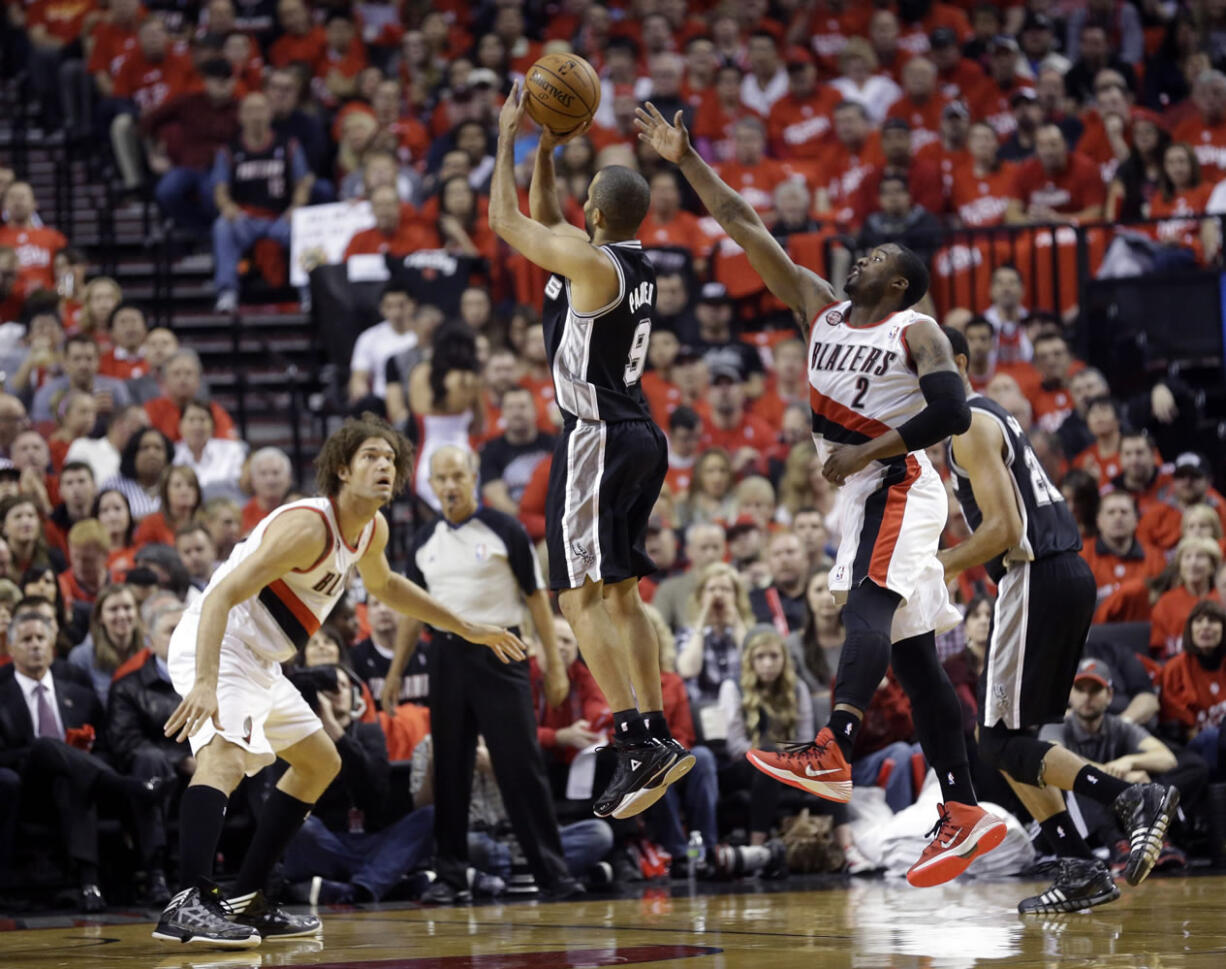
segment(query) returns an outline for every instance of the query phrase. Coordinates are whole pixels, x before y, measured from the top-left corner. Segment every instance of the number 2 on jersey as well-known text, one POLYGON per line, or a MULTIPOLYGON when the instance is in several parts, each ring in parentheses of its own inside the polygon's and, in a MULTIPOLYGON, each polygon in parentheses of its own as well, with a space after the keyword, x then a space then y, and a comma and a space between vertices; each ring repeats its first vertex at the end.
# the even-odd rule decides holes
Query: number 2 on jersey
POLYGON ((864 376, 859 376, 856 381, 856 395, 851 403, 852 408, 859 409, 863 407, 864 398, 868 391, 870 386, 870 382, 868 378, 864 376))
POLYGON ((645 367, 650 338, 651 326, 651 319, 642 319, 637 325, 634 332, 628 357, 623 376, 624 382, 627 387, 632 386, 639 381, 645 367))

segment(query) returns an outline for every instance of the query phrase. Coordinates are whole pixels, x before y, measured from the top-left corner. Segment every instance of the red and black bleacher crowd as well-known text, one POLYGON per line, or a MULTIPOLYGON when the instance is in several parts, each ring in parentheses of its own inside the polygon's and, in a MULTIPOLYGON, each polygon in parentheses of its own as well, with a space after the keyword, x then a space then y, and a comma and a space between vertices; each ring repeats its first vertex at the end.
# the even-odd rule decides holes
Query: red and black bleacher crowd
MULTIPOLYGON (((1097 621, 1060 739, 1127 778, 1148 772, 1131 723, 1161 741, 1163 773, 1181 785, 1184 810, 1161 864, 1176 869, 1214 855, 1226 818, 1221 722, 1226 711, 1226 505, 1198 436, 1198 395, 1175 375, 1120 389, 1073 354, 1078 295, 1030 239, 1002 261, 985 229, 1004 225, 1068 249, 1057 228, 1090 233, 1095 272, 1176 274, 1221 264, 1218 215, 1226 204, 1226 5, 1208 0, 863 0, 648 0, 305 2, 301 0, 9 0, 0 51, 45 130, 103 145, 109 178, 214 255, 218 310, 240 307, 240 270, 281 281, 292 211, 318 202, 369 201, 375 225, 352 236, 343 255, 415 258, 430 271, 383 288, 379 322, 356 340, 343 406, 381 411, 420 440, 442 433, 479 453, 481 499, 517 517, 535 542, 542 538, 552 436, 560 424, 538 315, 544 275, 498 242, 485 220, 498 108, 510 86, 543 52, 577 51, 600 72, 603 96, 591 130, 558 150, 558 185, 565 213, 580 226, 587 184, 602 164, 631 164, 649 177, 653 204, 641 235, 658 268, 657 310, 643 387, 670 444, 670 473, 649 534, 658 572, 640 585, 656 612, 673 735, 709 751, 683 797, 611 830, 606 860, 620 881, 662 874, 701 836, 700 872, 787 871, 779 823, 800 806, 742 769, 745 748, 809 737, 828 709, 843 627, 826 579, 839 538, 840 493, 822 478, 810 441, 805 347, 784 311, 676 174, 635 137, 634 109, 649 98, 668 118, 681 111, 698 149, 753 206, 795 260, 837 280, 850 252, 892 239, 929 258, 936 283, 928 311, 967 334, 972 386, 1000 401, 1031 434, 1044 467, 1072 504, 1100 590, 1097 621), (464 393, 436 392, 451 371, 465 372, 464 393), (767 851, 734 857, 714 847, 727 842, 767 851)), ((104 859, 108 895, 164 900, 169 809, 195 762, 160 732, 175 699, 163 663, 170 630, 217 564, 262 517, 297 494, 290 458, 271 447, 251 452, 209 392, 198 357, 134 303, 40 214, 30 184, 0 168, 0 638, 20 613, 44 613, 55 630, 52 650, 0 644, 0 887, 97 882, 104 859), (56 772, 66 746, 89 758, 91 770, 56 772)), ((357 588, 294 665, 333 671, 311 683, 372 783, 331 791, 316 817, 336 833, 429 831, 403 823, 424 801, 396 793, 398 770, 428 732, 425 640, 398 683, 385 684, 397 635, 397 616, 357 588)), ((891 676, 880 687, 857 747, 857 786, 881 788, 892 813, 920 797, 925 771, 905 697, 891 676)), ((584 815, 567 767, 607 729, 607 705, 571 649, 571 696, 550 708, 538 688, 538 723, 563 817, 584 815)), ((967 621, 938 640, 972 739, 994 587, 981 570, 962 576, 956 591, 967 621)), ((316 870, 290 847, 285 890, 352 900, 406 890, 408 871, 316 870)), ((826 870, 872 871, 881 861, 857 845, 855 817, 826 810, 826 870)), ((1128 853, 1108 818, 1090 838, 1113 861, 1128 853)), ((1024 818, 1003 783, 982 771, 979 785, 1024 818)), ((473 826, 504 839, 493 797, 473 826)), ((536 136, 515 147, 524 195, 536 136)), ((428 515, 433 493, 420 475, 413 498, 428 515)), ((952 500, 947 543, 967 534, 952 500)))

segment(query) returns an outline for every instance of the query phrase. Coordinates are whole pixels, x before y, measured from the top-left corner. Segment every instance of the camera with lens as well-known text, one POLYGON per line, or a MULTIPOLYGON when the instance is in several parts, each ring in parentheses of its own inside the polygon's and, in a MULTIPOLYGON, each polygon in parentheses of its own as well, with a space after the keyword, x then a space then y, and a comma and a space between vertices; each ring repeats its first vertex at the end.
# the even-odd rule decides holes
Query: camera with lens
POLYGON ((305 668, 293 668, 286 673, 287 677, 315 713, 320 713, 320 703, 318 694, 321 692, 334 693, 339 689, 336 666, 320 666, 305 668))

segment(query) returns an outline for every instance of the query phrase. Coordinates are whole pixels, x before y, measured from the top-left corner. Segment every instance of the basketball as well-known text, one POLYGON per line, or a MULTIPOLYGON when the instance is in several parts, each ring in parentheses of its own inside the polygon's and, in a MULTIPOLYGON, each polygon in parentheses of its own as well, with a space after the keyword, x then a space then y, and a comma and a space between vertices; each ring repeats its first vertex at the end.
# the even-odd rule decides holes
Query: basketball
POLYGON ((601 95, 600 81, 596 72, 586 60, 574 54, 553 53, 544 55, 533 64, 527 74, 525 84, 526 110, 533 120, 557 134, 566 134, 592 118, 599 104, 601 95))

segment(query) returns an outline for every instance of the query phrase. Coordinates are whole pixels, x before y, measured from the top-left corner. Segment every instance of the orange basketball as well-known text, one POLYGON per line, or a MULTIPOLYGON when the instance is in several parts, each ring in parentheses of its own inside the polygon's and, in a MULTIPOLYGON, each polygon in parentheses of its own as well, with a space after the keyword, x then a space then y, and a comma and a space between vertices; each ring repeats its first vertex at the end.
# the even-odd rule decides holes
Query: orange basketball
POLYGON ((574 54, 552 53, 543 56, 534 63, 527 74, 525 83, 526 109, 535 122, 558 134, 565 134, 592 118, 600 102, 601 90, 598 75, 587 61, 574 54))

